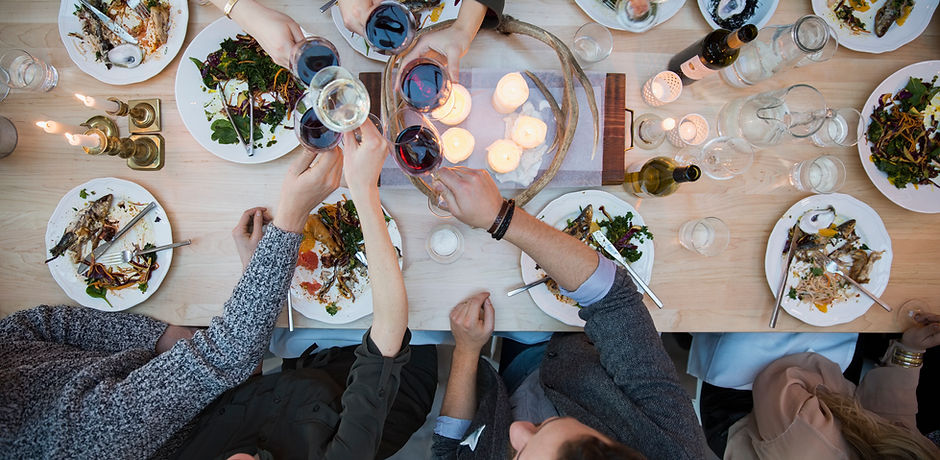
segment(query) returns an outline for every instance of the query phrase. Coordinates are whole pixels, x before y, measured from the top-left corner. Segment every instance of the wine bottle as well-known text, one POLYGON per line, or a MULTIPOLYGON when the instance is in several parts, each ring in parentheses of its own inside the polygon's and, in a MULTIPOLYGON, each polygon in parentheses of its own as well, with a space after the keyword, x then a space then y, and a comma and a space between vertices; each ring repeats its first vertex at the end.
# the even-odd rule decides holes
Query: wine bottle
POLYGON ((689 85, 717 71, 734 63, 742 46, 757 37, 758 30, 754 25, 748 24, 733 32, 725 29, 718 29, 711 32, 702 39, 673 56, 668 65, 667 69, 680 75, 683 85, 689 85))
POLYGON ((660 197, 669 195, 675 192, 681 183, 697 181, 701 176, 701 169, 695 165, 680 167, 672 158, 659 156, 644 162, 638 162, 629 167, 625 175, 624 186, 626 190, 640 197, 660 197))

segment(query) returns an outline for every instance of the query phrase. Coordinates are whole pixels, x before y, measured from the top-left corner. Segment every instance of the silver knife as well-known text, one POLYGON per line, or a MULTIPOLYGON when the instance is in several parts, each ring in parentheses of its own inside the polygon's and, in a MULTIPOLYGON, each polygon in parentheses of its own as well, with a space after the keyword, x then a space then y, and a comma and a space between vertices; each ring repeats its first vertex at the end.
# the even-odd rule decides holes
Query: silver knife
POLYGON ((152 210, 156 208, 156 202, 150 202, 146 207, 135 216, 108 241, 101 244, 93 250, 92 254, 87 257, 83 260, 79 269, 79 274, 84 275, 90 267, 89 262, 93 259, 97 260, 102 255, 129 230, 147 214, 152 210))
POLYGON ((551 279, 551 278, 547 276, 543 276, 543 277, 531 283, 525 285, 521 287, 508 292, 506 296, 510 297, 515 295, 526 291, 536 286, 543 284, 551 279))
POLYGON ((135 45, 139 44, 138 40, 122 27, 105 14, 97 9, 86 0, 78 0, 82 5, 98 18, 101 23, 111 31, 117 35, 123 40, 127 42, 135 45))
POLYGON ((789 269, 795 254, 797 243, 802 236, 802 231, 799 226, 799 218, 792 231, 792 235, 790 239, 790 246, 780 282, 776 294, 775 303, 769 325, 770 328, 775 328, 780 308, 784 294, 783 293, 789 274, 789 269))
POLYGON ((251 87, 249 83, 248 89, 249 97, 248 96, 249 106, 249 137, 248 141, 249 147, 248 156, 254 156, 254 125, 253 102, 253 92, 251 87))
POLYGON ((228 104, 224 94, 223 87, 220 81, 217 85, 217 91, 221 100, 224 113, 232 125, 233 128, 240 143, 248 156, 253 156, 249 149, 237 126, 232 117, 228 108, 228 104))
POLYGON ((623 258, 613 245, 604 234, 602 230, 598 230, 592 233, 593 239, 610 255, 626 269, 635 282, 653 301, 660 309, 664 308, 662 301, 657 297, 649 287, 623 258))

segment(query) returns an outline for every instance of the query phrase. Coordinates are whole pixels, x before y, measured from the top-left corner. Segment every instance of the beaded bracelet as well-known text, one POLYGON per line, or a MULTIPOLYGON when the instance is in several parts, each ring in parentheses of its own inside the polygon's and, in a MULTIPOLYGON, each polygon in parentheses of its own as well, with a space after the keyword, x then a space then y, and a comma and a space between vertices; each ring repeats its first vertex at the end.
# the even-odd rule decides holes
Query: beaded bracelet
POLYGON ((515 204, 514 200, 510 199, 508 202, 508 210, 500 226, 494 234, 492 234, 492 237, 497 240, 501 240, 505 234, 509 227, 512 218, 514 214, 515 204))
POLYGON ((509 200, 504 199, 499 212, 494 222, 491 227, 486 231, 491 234, 497 231, 506 215, 509 203, 509 200))

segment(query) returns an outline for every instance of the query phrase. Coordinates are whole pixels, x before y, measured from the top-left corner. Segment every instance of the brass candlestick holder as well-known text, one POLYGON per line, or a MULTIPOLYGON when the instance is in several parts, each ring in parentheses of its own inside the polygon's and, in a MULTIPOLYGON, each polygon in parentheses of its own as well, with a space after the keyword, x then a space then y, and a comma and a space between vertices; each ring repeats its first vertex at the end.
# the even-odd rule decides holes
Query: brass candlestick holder
POLYGON ((165 164, 165 149, 164 140, 160 134, 133 134, 126 138, 120 138, 118 129, 113 120, 103 116, 94 116, 81 125, 88 128, 84 134, 98 136, 100 140, 99 145, 95 147, 82 147, 88 155, 102 155, 117 156, 127 161, 127 166, 136 170, 160 170, 165 164))
POLYGON ((161 131, 161 113, 160 100, 155 98, 147 99, 130 100, 126 103, 114 97, 109 97, 108 100, 117 103, 119 106, 117 111, 107 111, 108 114, 115 116, 128 116, 128 126, 129 132, 133 134, 148 133, 152 133, 161 131))

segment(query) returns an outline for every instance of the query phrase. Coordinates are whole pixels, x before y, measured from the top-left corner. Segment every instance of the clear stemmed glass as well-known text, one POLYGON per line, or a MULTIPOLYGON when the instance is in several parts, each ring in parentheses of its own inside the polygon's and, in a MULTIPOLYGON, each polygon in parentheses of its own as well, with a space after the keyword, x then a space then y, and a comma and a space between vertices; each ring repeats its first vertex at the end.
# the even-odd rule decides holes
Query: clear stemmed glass
POLYGON ((333 44, 328 40, 324 38, 316 36, 307 36, 305 39, 294 44, 291 50, 290 57, 290 72, 305 85, 309 85, 314 76, 321 70, 327 67, 340 65, 339 54, 333 44))
POLYGON ((384 55, 397 55, 409 48, 416 36, 417 26, 415 18, 411 11, 400 2, 392 0, 387 0, 382 2, 371 11, 365 23, 366 40, 369 46, 377 52, 384 55))
POLYGON ((316 97, 315 107, 319 119, 325 126, 334 131, 343 132, 351 131, 362 125, 368 117, 371 106, 369 94, 363 83, 356 78, 353 74, 344 68, 336 66, 328 66, 317 72, 310 81, 308 93, 316 97))
MULTIPOLYGON (((424 183, 433 191, 433 182, 438 180, 436 172, 441 165, 443 159, 443 155, 439 133, 427 116, 409 107, 405 107, 398 110, 391 115, 384 130, 392 146, 392 154, 399 167, 407 174, 422 179, 426 177, 431 177, 431 184, 424 183)), ((447 207, 440 193, 435 192, 434 198, 428 197, 428 206, 432 213, 440 217, 451 217, 446 211, 447 207)))
POLYGON ((322 123, 315 108, 317 98, 315 94, 306 91, 298 101, 295 106, 293 114, 294 120, 294 130, 300 142, 306 149, 318 153, 328 151, 336 147, 340 142, 342 136, 339 132, 331 130, 322 123))
POLYGON ((397 89, 399 95, 403 101, 416 111, 424 113, 430 112, 446 103, 450 97, 452 86, 446 65, 439 60, 426 56, 422 56, 409 62, 402 68, 397 89))
POLYGON ((688 146, 681 149, 675 154, 675 160, 683 165, 694 164, 698 165, 705 174, 714 180, 726 180, 746 172, 753 163, 755 152, 754 147, 744 139, 725 137, 718 137, 710 140, 702 146, 688 146))

